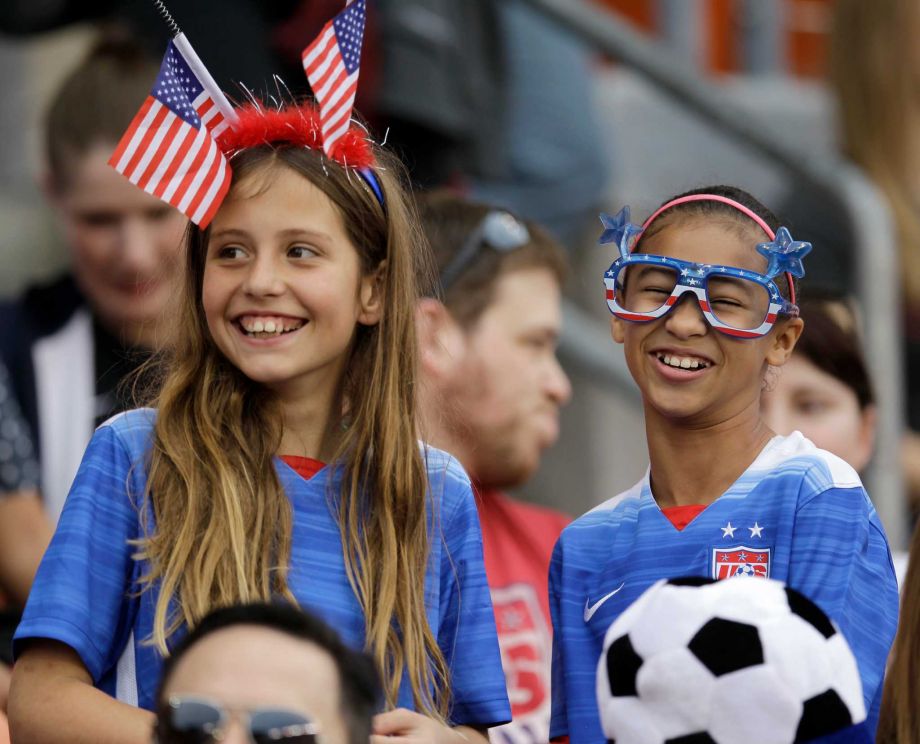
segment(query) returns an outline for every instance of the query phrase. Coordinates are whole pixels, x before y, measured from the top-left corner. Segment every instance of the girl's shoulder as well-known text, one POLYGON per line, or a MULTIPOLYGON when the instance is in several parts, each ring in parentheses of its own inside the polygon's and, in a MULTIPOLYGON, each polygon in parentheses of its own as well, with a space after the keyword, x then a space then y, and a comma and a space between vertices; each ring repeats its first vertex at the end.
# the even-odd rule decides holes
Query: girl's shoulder
POLYGON ((97 427, 94 438, 113 436, 121 442, 129 452, 143 452, 150 446, 157 415, 156 408, 139 408, 125 411, 114 415, 97 427))
POLYGON ((616 529, 623 521, 635 521, 639 510, 645 506, 655 507, 648 485, 648 471, 645 476, 632 487, 600 503, 568 524, 561 535, 568 541, 580 542, 583 535, 605 535, 601 540, 608 540, 607 530, 616 529))
POLYGON ((439 483, 445 486, 458 486, 462 488, 471 488, 471 480, 462 465, 456 457, 449 453, 424 442, 420 442, 421 453, 423 458, 430 483, 439 483))
POLYGON ((471 481, 459 460, 451 454, 424 442, 420 442, 421 453, 426 469, 429 487, 429 494, 434 504, 438 505, 441 514, 452 514, 459 509, 476 510, 471 481))
POLYGON ((793 479, 803 481, 803 493, 818 493, 831 489, 856 489, 863 490, 863 484, 856 470, 840 457, 818 447, 799 432, 795 431, 790 435, 773 437, 743 477, 761 481, 766 477, 784 479, 793 479))

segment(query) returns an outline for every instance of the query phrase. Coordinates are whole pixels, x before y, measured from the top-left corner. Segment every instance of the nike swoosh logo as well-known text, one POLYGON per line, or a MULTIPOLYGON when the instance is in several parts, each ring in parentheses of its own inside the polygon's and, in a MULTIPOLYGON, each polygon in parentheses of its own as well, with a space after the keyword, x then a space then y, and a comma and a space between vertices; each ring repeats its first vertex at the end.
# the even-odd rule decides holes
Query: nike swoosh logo
POLYGON ((609 599, 620 591, 625 586, 625 582, 620 586, 603 597, 594 604, 589 607, 589 600, 586 598, 584 614, 584 622, 588 622, 602 605, 609 599))

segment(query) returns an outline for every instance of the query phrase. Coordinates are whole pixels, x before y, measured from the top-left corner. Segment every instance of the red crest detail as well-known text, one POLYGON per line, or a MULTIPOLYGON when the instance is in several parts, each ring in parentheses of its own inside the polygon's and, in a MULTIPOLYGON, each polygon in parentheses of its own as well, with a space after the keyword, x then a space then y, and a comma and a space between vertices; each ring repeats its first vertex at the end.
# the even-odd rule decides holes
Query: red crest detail
POLYGON ((498 729, 504 738, 498 737, 499 741, 548 741, 548 727, 550 708, 551 637, 534 587, 528 584, 517 583, 504 587, 492 587, 491 592, 502 659, 514 722, 498 729), (511 730, 525 731, 528 727, 532 731, 528 737, 517 738, 511 730))
POLYGON ((713 548, 712 565, 712 578, 719 580, 736 576, 747 576, 759 578, 770 578, 770 560, 771 550, 767 548, 751 548, 743 546, 729 548, 713 548))

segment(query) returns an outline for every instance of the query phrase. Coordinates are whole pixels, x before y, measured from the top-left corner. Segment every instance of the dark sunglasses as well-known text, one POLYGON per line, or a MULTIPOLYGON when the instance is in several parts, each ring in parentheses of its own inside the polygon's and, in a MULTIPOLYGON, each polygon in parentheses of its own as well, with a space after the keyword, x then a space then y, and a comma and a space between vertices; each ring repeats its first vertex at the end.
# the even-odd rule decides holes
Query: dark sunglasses
POLYGON ((276 741, 285 744, 319 744, 318 726, 302 713, 286 709, 263 707, 240 710, 226 707, 208 699, 190 696, 173 696, 158 711, 156 723, 156 744, 210 744, 224 740, 227 728, 233 716, 239 716, 242 721, 248 723, 248 734, 252 744, 271 744, 276 741))
POLYGON ((476 228, 469 235, 461 248, 440 273, 441 292, 446 292, 463 272, 467 270, 484 246, 488 247, 498 252, 507 252, 518 249, 530 242, 530 235, 526 226, 509 212, 502 210, 493 210, 488 212, 476 228))

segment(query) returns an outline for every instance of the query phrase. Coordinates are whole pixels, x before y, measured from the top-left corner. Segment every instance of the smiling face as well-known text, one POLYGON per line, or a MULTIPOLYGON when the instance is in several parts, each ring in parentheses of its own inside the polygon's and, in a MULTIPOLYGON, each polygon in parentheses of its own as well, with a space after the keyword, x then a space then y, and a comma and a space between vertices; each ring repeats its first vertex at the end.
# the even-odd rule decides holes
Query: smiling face
POLYGON ((202 302, 208 327, 215 343, 228 360, 248 377, 286 396, 334 395, 346 364, 358 324, 374 325, 380 319, 380 305, 375 276, 362 274, 358 253, 348 238, 341 215, 327 196, 303 176, 281 164, 262 166, 235 186, 213 220, 208 241, 202 289, 202 302))
POLYGON ((73 164, 67 186, 50 194, 57 209, 71 254, 74 275, 89 304, 110 332, 132 345, 154 346, 156 323, 161 320, 175 294, 185 217, 167 204, 137 188, 106 163, 115 144, 99 144, 89 150, 73 164))
MULTIPOLYGON (((763 338, 747 340, 732 338, 711 328, 704 317, 695 296, 687 292, 669 313, 653 321, 634 323, 613 317, 611 321, 613 340, 623 344, 628 366, 642 393, 647 413, 672 420, 683 420, 698 425, 715 425, 758 407, 763 380, 768 365, 780 365, 785 362, 800 332, 802 323, 798 320, 781 321, 763 338)), ((760 272, 766 269, 765 260, 753 247, 764 239, 764 233, 755 225, 741 227, 736 221, 691 218, 671 219, 667 224, 642 242, 642 252, 694 262, 730 266, 760 272)))

